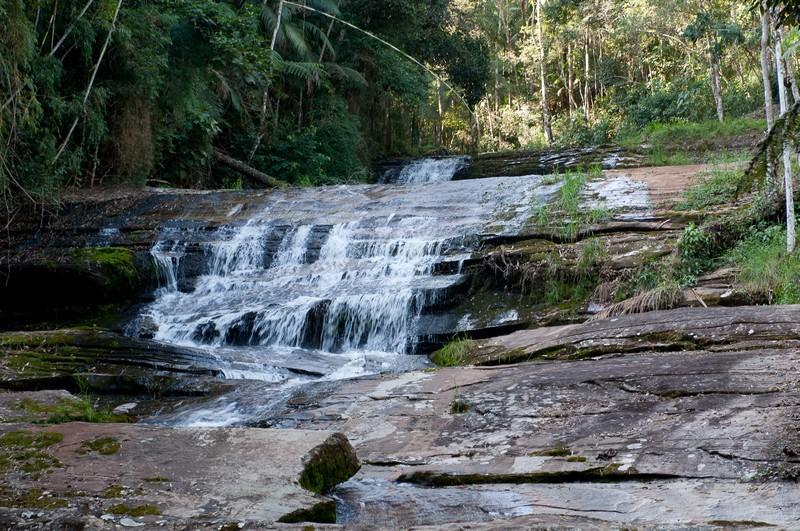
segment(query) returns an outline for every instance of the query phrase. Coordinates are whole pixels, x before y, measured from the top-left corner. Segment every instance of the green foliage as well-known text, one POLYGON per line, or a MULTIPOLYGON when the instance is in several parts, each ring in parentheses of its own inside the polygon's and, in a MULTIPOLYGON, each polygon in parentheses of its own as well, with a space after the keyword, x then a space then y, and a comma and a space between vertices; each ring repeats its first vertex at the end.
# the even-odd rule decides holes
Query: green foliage
POLYGON ((460 337, 452 340, 431 355, 431 359, 436 366, 443 367, 450 367, 461 366, 469 363, 469 359, 472 352, 475 347, 475 342, 465 337, 460 337))
POLYGON ((756 227, 726 255, 727 262, 739 268, 737 281, 754 294, 764 296, 769 302, 777 304, 800 304, 800 257, 797 253, 786 254, 786 233, 783 227, 774 225, 763 228, 756 227))
POLYGON ((553 127, 555 137, 558 145, 566 147, 575 146, 582 146, 597 145, 606 143, 613 137, 613 126, 610 120, 606 118, 602 118, 590 123, 582 114, 560 115, 554 120, 553 127))
POLYGON ((684 230, 678 241, 678 249, 682 267, 684 274, 694 278, 710 268, 713 250, 711 236, 701 228, 690 223, 684 230))
POLYGON ((766 127, 765 120, 750 118, 736 118, 720 122, 716 120, 707 120, 696 122, 683 121, 661 122, 652 122, 641 130, 627 130, 622 132, 618 140, 621 144, 628 146, 635 146, 645 143, 667 150, 671 150, 684 146, 702 146, 703 142, 713 147, 712 142, 743 135, 757 135, 762 133, 766 127))
POLYGON ((744 171, 733 168, 715 167, 700 176, 700 182, 690 188, 686 191, 684 200, 676 207, 683 210, 702 209, 731 202, 736 198, 740 181, 744 171))
POLYGON ((576 240, 581 230, 591 225, 606 221, 611 215, 604 207, 594 207, 587 209, 581 207, 580 193, 588 179, 599 177, 602 171, 599 166, 592 166, 588 172, 579 170, 568 170, 563 176, 563 183, 558 192, 555 200, 548 204, 538 207, 533 216, 534 223, 541 228, 558 228, 566 240, 576 240))
POLYGON ((543 301, 549 305, 553 305, 564 304, 568 306, 585 303, 592 294, 594 287, 593 278, 578 278, 577 279, 571 278, 563 280, 555 278, 546 280, 544 287, 543 301))
MULTIPOLYGON (((37 201, 54 197, 65 183, 81 186, 118 181, 143 185, 152 176, 179 186, 242 186, 241 179, 214 165, 214 148, 299 184, 325 184, 365 179, 368 158, 382 148, 383 141, 367 144, 361 123, 369 123, 372 138, 380 138, 379 130, 407 131, 412 113, 385 113, 373 105, 416 107, 427 105, 431 78, 403 56, 361 33, 347 32, 320 15, 286 5, 274 50, 269 49, 277 20, 274 1, 233 3, 225 0, 159 0, 123 3, 115 27, 110 26, 116 2, 96 2, 78 19, 83 3, 0 1, 0 12, 5 23, 0 31, 0 94, 0 195, 37 201), (83 100, 102 46, 110 35, 109 46, 84 105, 83 100), (77 117, 74 132, 66 143, 66 134, 77 117), (46 13, 54 13, 52 24, 43 23, 46 13), (63 35, 65 41, 50 53, 52 46, 63 35)), ((373 3, 315 0, 310 6, 362 24, 366 30, 384 32, 398 45, 430 62, 454 83, 461 84, 472 102, 482 98, 488 66, 478 37, 447 27, 447 4, 407 0, 375 10, 373 3)), ((385 136, 393 144, 398 135, 385 136)))

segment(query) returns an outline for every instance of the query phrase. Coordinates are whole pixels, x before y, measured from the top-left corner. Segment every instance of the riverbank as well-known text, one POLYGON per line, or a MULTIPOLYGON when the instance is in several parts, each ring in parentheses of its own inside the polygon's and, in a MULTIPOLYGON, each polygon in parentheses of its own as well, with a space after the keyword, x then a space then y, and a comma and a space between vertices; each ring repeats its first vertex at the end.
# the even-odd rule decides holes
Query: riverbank
POLYGON ((800 313, 796 306, 751 306, 761 295, 744 288, 731 268, 685 269, 698 257, 686 254, 685 233, 747 210, 748 198, 694 210, 685 190, 706 180, 710 166, 623 169, 529 176, 249 192, 122 191, 74 198, 54 218, 21 217, 11 230, 10 281, 3 290, 0 377, 0 464, 8 487, 0 493, 0 513, 9 526, 48 527, 78 523, 98 528, 132 525, 205 528, 274 526, 282 521, 333 522, 355 528, 472 525, 656 526, 745 527, 764 524, 790 528, 800 517, 792 508, 799 442, 791 426, 797 407, 794 348, 800 337, 800 313), (427 356, 455 338, 460 346, 433 356, 437 369, 427 356))

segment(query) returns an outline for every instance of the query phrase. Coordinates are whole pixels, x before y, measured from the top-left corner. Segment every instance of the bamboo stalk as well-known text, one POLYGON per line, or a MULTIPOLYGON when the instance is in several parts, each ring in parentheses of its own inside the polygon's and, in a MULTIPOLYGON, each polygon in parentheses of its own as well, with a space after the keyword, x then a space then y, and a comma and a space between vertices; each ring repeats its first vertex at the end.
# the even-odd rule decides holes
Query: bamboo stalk
MULTIPOLYGON (((118 0, 114 15, 108 33, 97 62, 94 66, 89 84, 85 92, 82 104, 82 109, 85 110, 86 105, 95 81, 97 73, 107 50, 113 33, 115 29, 116 23, 123 1, 124 0, 118 0)), ((80 114, 74 120, 66 137, 60 147, 53 161, 54 164, 60 157, 66 148, 73 133, 80 119, 80 114)))

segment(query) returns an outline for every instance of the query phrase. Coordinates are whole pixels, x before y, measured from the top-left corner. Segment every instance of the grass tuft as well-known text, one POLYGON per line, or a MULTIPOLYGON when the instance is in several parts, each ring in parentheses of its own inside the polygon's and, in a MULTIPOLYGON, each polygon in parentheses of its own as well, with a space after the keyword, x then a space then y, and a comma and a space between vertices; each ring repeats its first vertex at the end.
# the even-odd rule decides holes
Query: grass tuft
POLYGON ((471 409, 471 405, 463 399, 456 398, 451 402, 450 407, 450 414, 462 414, 466 413, 471 409))
POLYGON ((675 207, 679 210, 699 210, 714 206, 730 203, 736 199, 737 191, 737 186, 743 175, 743 170, 718 166, 701 175, 699 183, 687 190, 683 201, 675 207))
POLYGON ((739 268, 737 280, 747 290, 755 294, 762 295, 772 304, 800 304, 800 256, 796 253, 789 255, 786 251, 786 230, 780 226, 771 226, 765 229, 757 230, 737 244, 726 256, 728 263, 739 268))
POLYGON ((475 346, 475 341, 465 338, 456 338, 448 343, 440 349, 434 352, 431 356, 433 363, 440 367, 453 367, 466 365, 469 361, 470 356, 475 346))

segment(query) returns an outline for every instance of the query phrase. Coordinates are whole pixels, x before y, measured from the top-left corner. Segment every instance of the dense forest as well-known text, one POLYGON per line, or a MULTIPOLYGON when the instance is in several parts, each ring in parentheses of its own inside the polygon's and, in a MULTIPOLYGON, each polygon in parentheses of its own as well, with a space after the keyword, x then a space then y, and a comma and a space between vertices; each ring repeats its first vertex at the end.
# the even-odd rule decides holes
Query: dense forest
MULTIPOLYGON (((0 0, 0 189, 6 201, 48 199, 64 187, 150 183, 195 187, 242 187, 249 182, 230 165, 239 163, 292 184, 311 185, 368 180, 370 161, 383 157, 539 148, 619 141, 655 124, 715 120, 728 123, 742 117, 763 118, 760 6, 729 0, 496 0, 263 0, 0 0)), ((797 38, 788 24, 776 30, 793 50, 797 38)), ((793 78, 794 59, 787 53, 786 71, 793 78)), ((774 74, 768 96, 779 93, 774 74)))

